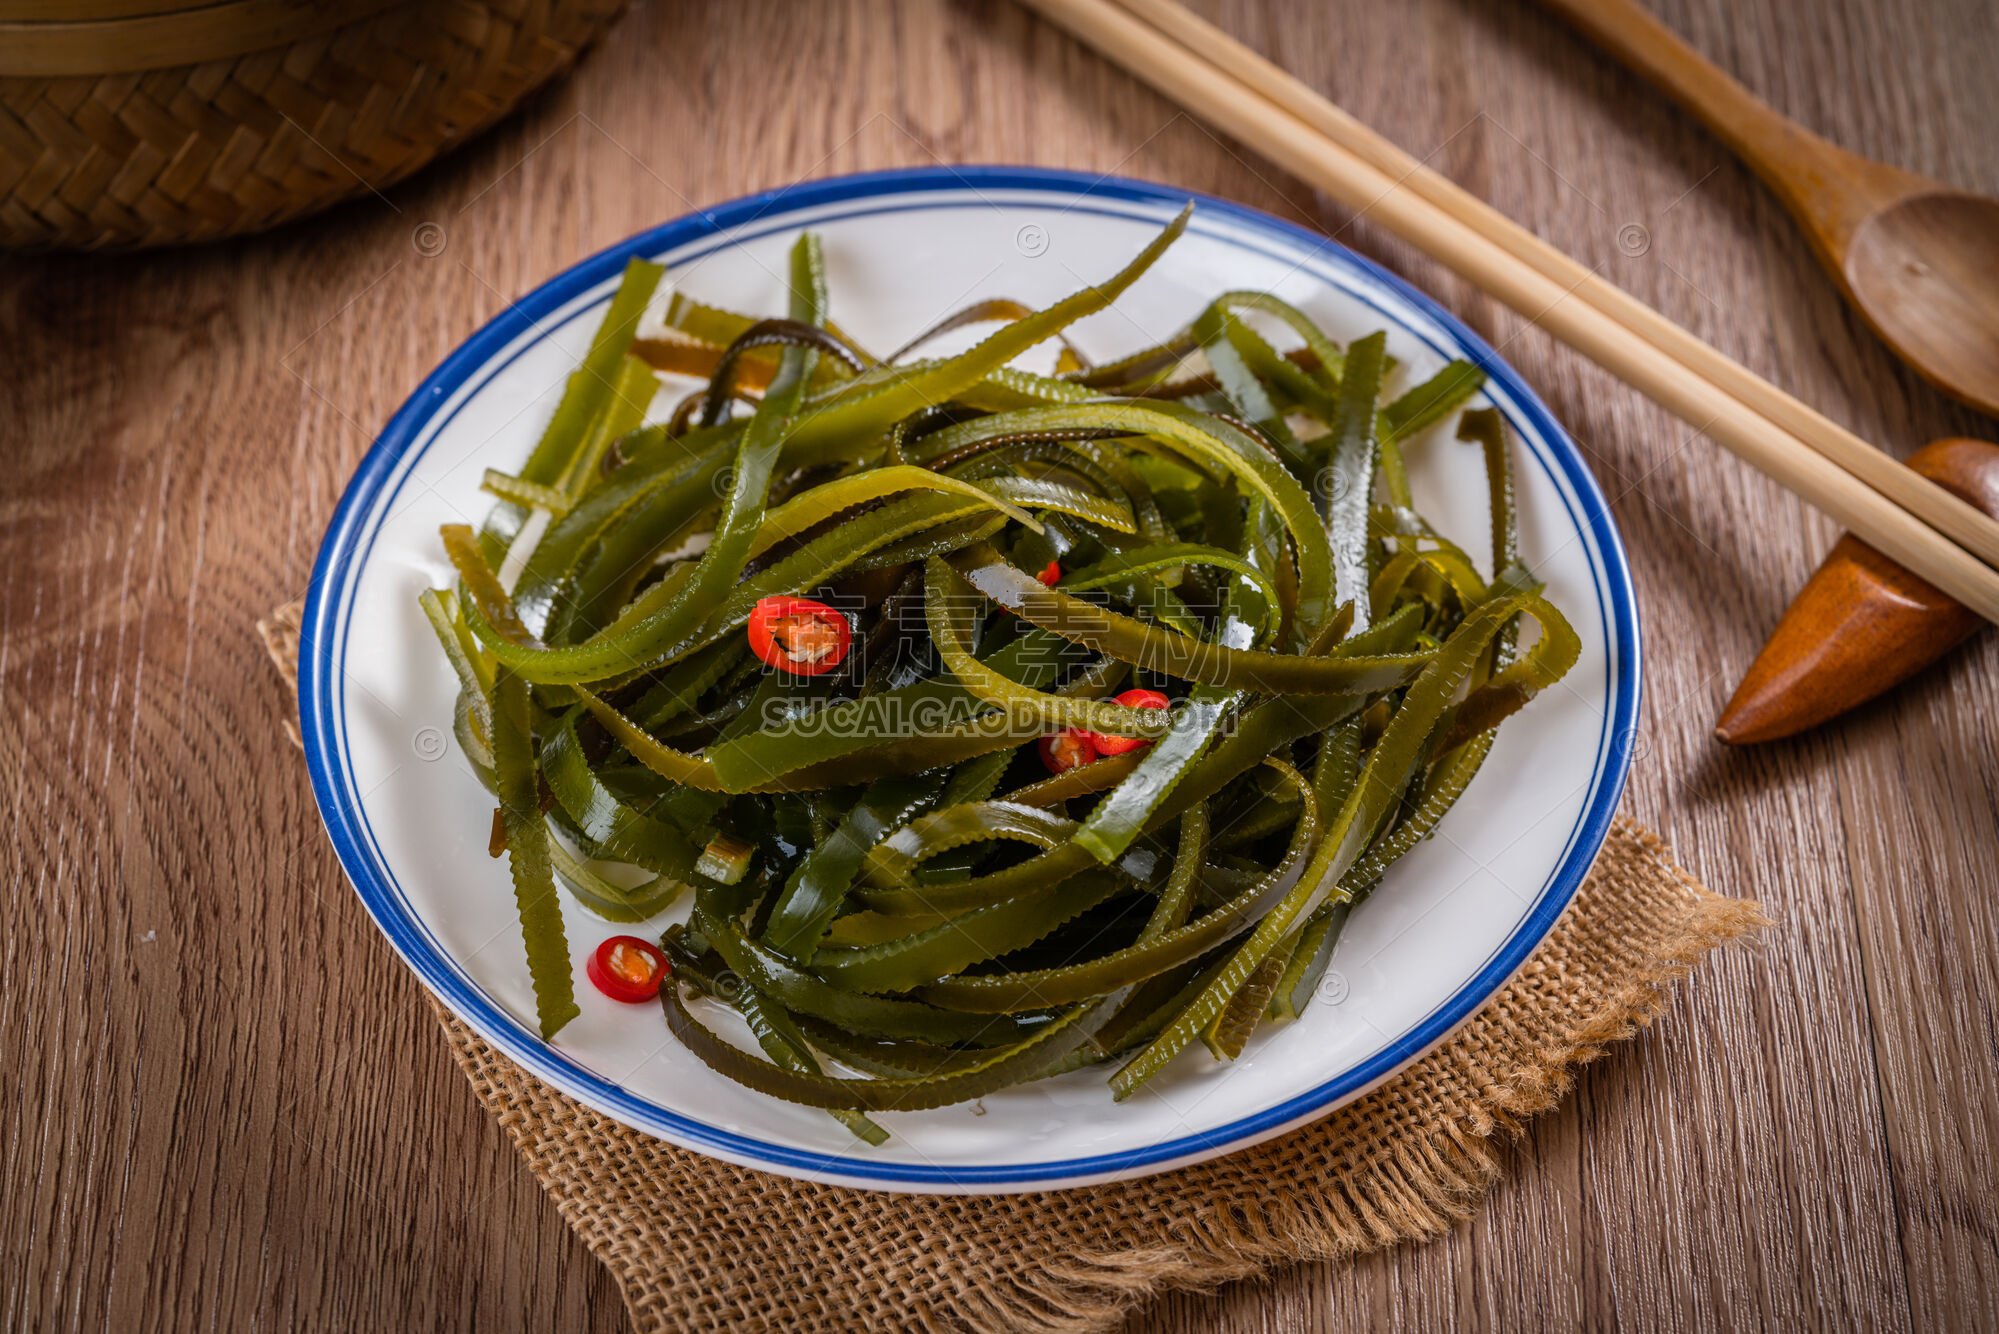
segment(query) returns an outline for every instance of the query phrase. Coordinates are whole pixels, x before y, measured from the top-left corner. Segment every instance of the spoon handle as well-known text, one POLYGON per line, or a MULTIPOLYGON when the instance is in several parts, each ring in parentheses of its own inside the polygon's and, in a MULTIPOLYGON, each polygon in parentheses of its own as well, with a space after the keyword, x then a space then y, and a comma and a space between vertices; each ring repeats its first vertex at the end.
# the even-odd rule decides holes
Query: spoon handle
POLYGON ((1560 15, 1591 40, 1688 109, 1743 160, 1785 204, 1823 253, 1839 261, 1859 224, 1885 204, 1926 183, 1909 173, 1844 151, 1774 110, 1695 50, 1633 0, 1541 0, 1544 7, 1560 15))

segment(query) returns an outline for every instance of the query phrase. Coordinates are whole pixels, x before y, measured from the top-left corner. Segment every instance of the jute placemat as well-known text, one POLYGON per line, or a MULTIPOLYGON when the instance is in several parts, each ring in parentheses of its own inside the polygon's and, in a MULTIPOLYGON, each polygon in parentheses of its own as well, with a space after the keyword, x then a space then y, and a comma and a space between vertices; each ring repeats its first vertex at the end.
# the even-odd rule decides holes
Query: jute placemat
MULTIPOLYGON (((1151 1178, 1069 1191, 982 1198, 896 1195, 811 1185, 711 1160, 627 1129, 529 1077, 433 1001, 448 1041, 479 1098, 504 1127, 566 1220, 618 1279, 636 1329, 933 1329, 1087 1331, 1108 1328, 1164 1289, 1206 1287, 1297 1261, 1345 1256, 1439 1234, 1469 1216, 1499 1173, 1504 1139, 1567 1092, 1576 1070, 1649 1021, 1666 1004, 1669 988, 1711 949, 1765 923, 1757 903, 1714 895, 1672 862, 1656 835, 1621 818, 1560 925, 1486 1008, 1435 1050, 1372 1094, 1299 1131, 1220 1159, 1151 1178)), ((290 605, 258 625, 288 683, 295 673, 298 607, 290 605)))

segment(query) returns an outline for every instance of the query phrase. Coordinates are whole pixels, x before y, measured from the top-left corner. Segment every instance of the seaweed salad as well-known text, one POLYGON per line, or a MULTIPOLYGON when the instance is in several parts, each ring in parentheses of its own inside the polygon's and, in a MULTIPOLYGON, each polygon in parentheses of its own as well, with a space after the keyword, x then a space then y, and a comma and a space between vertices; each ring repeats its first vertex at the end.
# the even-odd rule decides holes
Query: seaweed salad
POLYGON ((981 300, 882 356, 859 346, 830 315, 820 242, 807 233, 791 249, 788 311, 762 318, 660 293, 661 267, 634 260, 539 442, 516 473, 485 475, 496 505, 482 526, 441 530, 458 582, 421 600, 459 682, 455 736, 496 803, 490 850, 509 865, 543 1037, 578 1013, 559 893, 610 922, 641 923, 686 900, 686 918, 590 975, 620 999, 657 996, 670 1032, 716 1071, 762 1093, 828 1111, 866 1141, 886 1138, 869 1113, 935 1107, 1097 1065, 1120 1100, 1193 1046, 1232 1060, 1261 1024, 1295 1018, 1325 971, 1351 907, 1442 820, 1481 766, 1501 722, 1574 665, 1579 641, 1518 556, 1508 446, 1497 411, 1465 408, 1485 377, 1461 361, 1397 393, 1385 332, 1338 345, 1299 310, 1263 292, 1224 292, 1164 343, 1093 365, 1064 336, 1069 325, 1109 306, 1186 230, 1185 211, 1116 275, 1041 309, 981 300), (1476 558, 1421 515, 1403 461, 1418 432, 1453 468, 1480 469, 1490 502, 1490 549, 1476 558), (664 372, 706 381, 679 402, 654 404, 664 372), (924 355, 943 335, 991 328, 961 353, 924 355), (1052 374, 1013 364, 1043 343, 1057 351, 1052 374))

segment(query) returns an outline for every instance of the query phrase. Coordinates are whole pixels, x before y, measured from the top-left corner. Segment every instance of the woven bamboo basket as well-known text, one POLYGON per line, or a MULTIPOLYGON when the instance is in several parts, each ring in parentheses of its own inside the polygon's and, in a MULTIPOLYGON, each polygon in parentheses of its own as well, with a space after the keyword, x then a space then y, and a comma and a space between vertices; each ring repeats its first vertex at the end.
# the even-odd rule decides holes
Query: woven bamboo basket
POLYGON ((398 181, 499 119, 533 89, 569 65, 621 12, 626 0, 237 0, 189 6, 185 0, 0 0, 0 246, 36 248, 133 248, 216 238, 262 229, 398 181))

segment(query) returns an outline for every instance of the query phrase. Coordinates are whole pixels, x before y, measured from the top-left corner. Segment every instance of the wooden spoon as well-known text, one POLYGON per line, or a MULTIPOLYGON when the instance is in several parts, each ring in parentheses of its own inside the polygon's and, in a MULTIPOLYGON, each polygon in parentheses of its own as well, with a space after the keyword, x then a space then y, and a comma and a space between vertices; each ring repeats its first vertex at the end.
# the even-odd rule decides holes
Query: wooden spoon
POLYGON ((1999 201, 1844 151, 1768 107, 1631 0, 1542 0, 1544 4, 1691 111, 1753 169, 1786 206, 1842 292, 1892 350, 1932 384, 1983 411, 1999 416, 1999 201))

